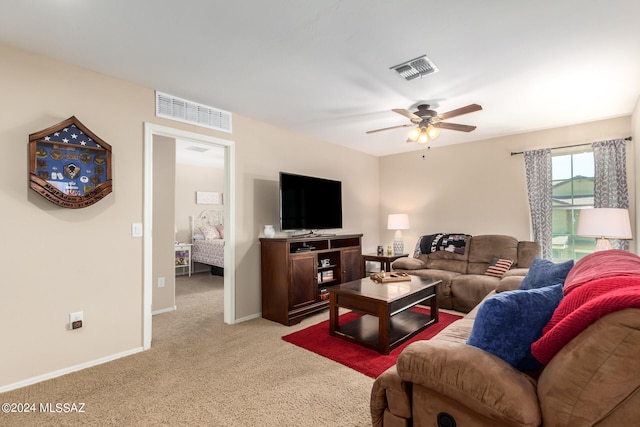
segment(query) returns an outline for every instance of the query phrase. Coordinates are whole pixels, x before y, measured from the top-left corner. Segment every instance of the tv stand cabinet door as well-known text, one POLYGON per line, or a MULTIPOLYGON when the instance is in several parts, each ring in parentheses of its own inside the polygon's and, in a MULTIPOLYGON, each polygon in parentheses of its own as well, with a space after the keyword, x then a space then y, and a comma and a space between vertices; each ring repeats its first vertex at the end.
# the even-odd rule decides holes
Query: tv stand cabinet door
POLYGON ((291 255, 290 259, 291 271, 290 269, 289 296, 289 309, 292 310, 315 302, 317 292, 316 253, 310 253, 308 254, 299 254, 291 255))
POLYGON ((344 283, 357 280, 363 277, 361 247, 356 248, 342 249, 342 254, 341 258, 342 266, 342 283, 344 283))

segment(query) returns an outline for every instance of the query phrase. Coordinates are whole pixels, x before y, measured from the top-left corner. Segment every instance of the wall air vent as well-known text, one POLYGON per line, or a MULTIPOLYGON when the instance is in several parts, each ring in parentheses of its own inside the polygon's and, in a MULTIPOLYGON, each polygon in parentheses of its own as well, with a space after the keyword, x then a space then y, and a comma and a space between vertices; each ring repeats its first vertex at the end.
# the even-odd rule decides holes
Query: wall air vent
POLYGON ((211 149, 207 147, 195 146, 189 146, 184 149, 200 153, 208 151, 211 149))
POLYGON ((392 67, 390 69, 394 70, 407 80, 410 80, 437 72, 439 68, 429 59, 424 55, 422 56, 392 67))
POLYGON ((193 102, 160 92, 156 90, 156 116, 226 132, 231 134, 232 130, 232 113, 193 102))

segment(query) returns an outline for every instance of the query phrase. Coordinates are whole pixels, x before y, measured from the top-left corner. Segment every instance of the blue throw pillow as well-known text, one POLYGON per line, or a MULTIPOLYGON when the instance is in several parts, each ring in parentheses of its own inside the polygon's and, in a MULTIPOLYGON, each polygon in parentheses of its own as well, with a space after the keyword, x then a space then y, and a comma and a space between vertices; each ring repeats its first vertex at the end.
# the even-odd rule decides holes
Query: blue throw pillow
POLYGON ((574 261, 570 260, 563 263, 557 264, 551 261, 535 257, 531 265, 527 274, 521 283, 519 289, 524 290, 539 288, 559 284, 563 284, 569 272, 574 265, 574 261))
POLYGON ((542 336, 542 329, 549 321, 563 297, 563 286, 558 284, 538 289, 509 291, 500 293, 485 300, 479 309, 470 335, 467 344, 480 348, 499 357, 517 369, 522 370, 534 370, 543 366, 531 355, 531 344, 542 336))

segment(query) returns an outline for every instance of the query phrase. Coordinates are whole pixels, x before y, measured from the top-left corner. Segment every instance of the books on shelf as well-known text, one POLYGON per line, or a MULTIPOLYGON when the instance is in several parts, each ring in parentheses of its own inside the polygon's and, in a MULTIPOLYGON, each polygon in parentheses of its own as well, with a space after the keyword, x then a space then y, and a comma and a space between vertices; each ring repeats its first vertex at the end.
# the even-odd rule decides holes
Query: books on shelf
POLYGON ((334 274, 333 270, 325 270, 327 271, 322 271, 317 273, 318 282, 323 283, 321 282, 333 281, 334 279, 334 274))

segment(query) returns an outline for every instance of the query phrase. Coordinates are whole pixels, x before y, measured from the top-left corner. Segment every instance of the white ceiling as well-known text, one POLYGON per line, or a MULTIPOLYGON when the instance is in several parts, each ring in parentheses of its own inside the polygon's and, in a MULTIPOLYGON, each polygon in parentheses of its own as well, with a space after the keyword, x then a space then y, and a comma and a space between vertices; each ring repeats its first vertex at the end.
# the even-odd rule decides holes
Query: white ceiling
POLYGON ((391 108, 411 108, 426 102, 441 113, 476 102, 485 109, 448 121, 479 126, 469 134, 444 129, 433 147, 629 115, 640 94, 640 0, 541 0, 537 1, 469 0, 447 2, 427 0, 274 0, 270 1, 160 0, 0 0, 0 42, 52 57, 180 97, 379 156, 419 149, 419 145, 405 143, 408 127, 367 135, 365 131, 409 122, 391 108), (389 68, 425 53, 441 71, 421 79, 406 81, 389 68))
POLYGON ((190 165, 206 167, 217 169, 224 169, 224 161, 225 151, 224 147, 208 144, 185 140, 176 139, 176 163, 186 165, 190 165))

